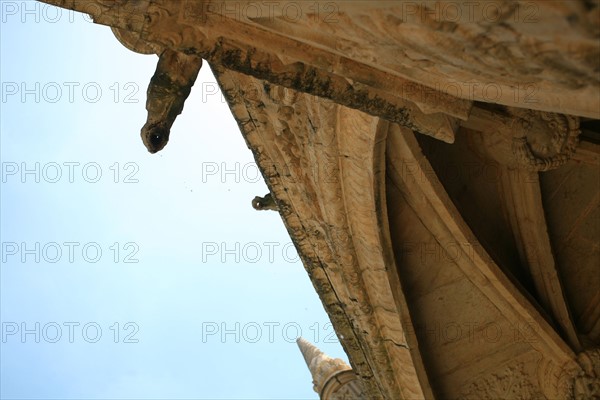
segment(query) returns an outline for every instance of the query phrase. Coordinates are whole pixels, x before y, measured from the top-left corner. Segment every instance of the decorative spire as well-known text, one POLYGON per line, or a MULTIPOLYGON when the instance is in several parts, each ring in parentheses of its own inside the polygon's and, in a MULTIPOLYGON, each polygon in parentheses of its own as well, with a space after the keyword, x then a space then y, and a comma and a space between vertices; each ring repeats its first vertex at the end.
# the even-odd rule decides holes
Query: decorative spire
POLYGON ((338 358, 334 359, 326 355, 315 346, 300 336, 297 340, 298 346, 311 373, 313 380, 313 387, 314 391, 320 394, 323 388, 331 377, 336 373, 347 370, 351 370, 351 367, 341 359, 338 358))

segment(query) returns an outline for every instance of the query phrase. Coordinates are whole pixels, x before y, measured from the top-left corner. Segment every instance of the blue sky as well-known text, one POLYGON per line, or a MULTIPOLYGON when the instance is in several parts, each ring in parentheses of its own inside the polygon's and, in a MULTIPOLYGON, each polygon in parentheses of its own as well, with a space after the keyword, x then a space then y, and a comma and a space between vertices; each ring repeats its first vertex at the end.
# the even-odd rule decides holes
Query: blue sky
POLYGON ((168 146, 155 156, 147 152, 138 134, 146 119, 145 92, 158 57, 134 54, 119 44, 108 27, 92 24, 85 16, 39 3, 1 1, 0 52, 1 93, 0 122, 2 263, 0 273, 2 337, 0 359, 1 398, 69 399, 73 398, 202 399, 316 398, 308 371, 293 339, 300 333, 333 357, 346 358, 277 212, 255 212, 250 199, 268 192, 252 158, 206 63, 173 129, 168 146))

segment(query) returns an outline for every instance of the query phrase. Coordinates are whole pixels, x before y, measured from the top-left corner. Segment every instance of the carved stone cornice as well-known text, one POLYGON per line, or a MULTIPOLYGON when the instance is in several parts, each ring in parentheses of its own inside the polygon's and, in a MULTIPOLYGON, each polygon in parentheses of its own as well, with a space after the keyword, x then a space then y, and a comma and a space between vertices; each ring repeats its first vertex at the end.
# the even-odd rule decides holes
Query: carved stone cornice
MULTIPOLYGON (((599 44, 598 39, 598 4, 581 0, 558 3, 541 0, 527 1, 498 1, 491 3, 475 3, 465 0, 450 2, 431 1, 417 2, 370 1, 334 2, 298 2, 284 0, 273 6, 265 3, 244 1, 227 6, 227 2, 207 1, 202 3, 189 1, 198 17, 197 23, 210 24, 212 20, 225 25, 236 21, 250 34, 257 27, 281 37, 312 45, 313 51, 333 69, 343 70, 338 74, 356 80, 352 73, 360 71, 357 65, 369 66, 423 85, 431 90, 433 97, 448 93, 460 99, 584 116, 600 119, 600 101, 597 97, 599 44), (336 63, 324 54, 340 55, 350 63, 336 63), (591 103, 582 105, 583 97, 591 103)), ((275 43, 273 49, 278 53, 287 55, 292 49, 281 48, 275 43)), ((392 85, 380 75, 373 75, 373 80, 392 85)))
POLYGON ((187 54, 194 54, 212 63, 286 87, 332 100, 340 104, 405 125, 422 133, 452 144, 458 124, 457 118, 466 119, 471 106, 470 102, 436 90, 367 64, 271 31, 259 25, 248 24, 235 18, 226 18, 205 13, 205 2, 184 2, 164 0, 127 2, 117 1, 47 0, 51 4, 90 13, 96 23, 108 25, 117 30, 116 36, 124 41, 124 45, 137 51, 147 52, 154 48, 167 48, 187 54), (126 34, 122 31, 131 31, 135 33, 126 34), (137 42, 138 37, 143 44, 137 42))
MULTIPOLYGON (((598 6, 582 1, 572 1, 556 7, 545 1, 495 2, 492 13, 469 1, 459 1, 448 5, 443 2, 404 3, 386 2, 283 2, 138 0, 134 1, 78 0, 44 0, 49 3, 89 13, 95 22, 138 33, 147 43, 187 53, 192 52, 210 62, 295 90, 323 97, 451 143, 459 123, 468 118, 474 101, 599 118, 597 60, 592 56, 600 53, 594 21, 598 6), (285 12, 293 7, 301 14, 291 19, 285 12), (578 21, 577 30, 571 26, 573 19, 578 21), (560 34, 562 41, 552 40, 560 34), (567 28, 570 35, 561 35, 567 28)), ((524 160, 532 160, 527 152, 522 152, 524 160)))

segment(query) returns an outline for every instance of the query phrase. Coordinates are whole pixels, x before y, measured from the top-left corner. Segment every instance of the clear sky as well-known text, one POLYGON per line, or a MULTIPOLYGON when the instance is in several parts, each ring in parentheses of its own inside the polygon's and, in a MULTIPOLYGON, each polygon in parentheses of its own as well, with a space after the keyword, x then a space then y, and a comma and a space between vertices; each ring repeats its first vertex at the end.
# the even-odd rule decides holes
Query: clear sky
POLYGON ((183 112, 175 122, 167 148, 155 155, 148 154, 138 134, 146 119, 145 92, 158 57, 135 54, 118 43, 109 28, 91 23, 87 17, 39 3, 1 0, 0 63, 1 227, 2 261, 0 274, 2 337, 0 345, 1 397, 15 399, 232 399, 315 399, 311 379, 294 339, 300 334, 332 356, 347 359, 277 212, 253 210, 250 199, 268 191, 206 63, 202 69, 183 112))

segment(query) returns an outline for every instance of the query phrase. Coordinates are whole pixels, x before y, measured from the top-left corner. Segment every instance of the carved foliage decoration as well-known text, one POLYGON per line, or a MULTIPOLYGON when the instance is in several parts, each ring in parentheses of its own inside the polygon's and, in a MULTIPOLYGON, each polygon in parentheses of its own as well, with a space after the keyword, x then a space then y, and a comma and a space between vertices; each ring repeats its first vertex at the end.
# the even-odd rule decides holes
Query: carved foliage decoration
POLYGON ((532 383, 525 371, 525 366, 523 362, 518 364, 509 366, 494 373, 476 378, 463 392, 461 399, 467 400, 496 399, 547 399, 539 390, 538 386, 532 383))

